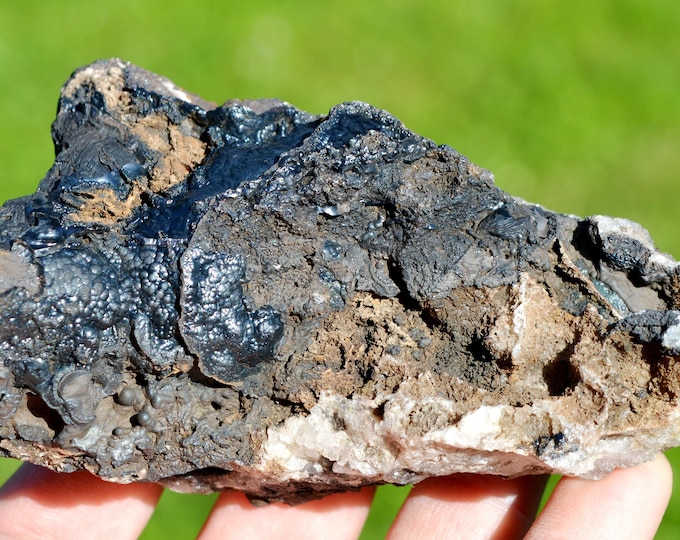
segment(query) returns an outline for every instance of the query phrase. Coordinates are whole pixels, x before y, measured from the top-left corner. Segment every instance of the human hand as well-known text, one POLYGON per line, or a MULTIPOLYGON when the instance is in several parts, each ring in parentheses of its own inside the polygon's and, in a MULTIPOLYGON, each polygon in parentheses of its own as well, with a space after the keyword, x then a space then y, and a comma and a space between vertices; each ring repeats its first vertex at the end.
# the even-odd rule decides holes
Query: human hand
MULTIPOLYGON (((574 478, 562 478, 542 513, 534 520, 546 477, 525 477, 509 480, 490 476, 460 475, 426 480, 414 487, 392 526, 389 539, 511 539, 610 538, 639 540, 653 537, 670 498, 672 474, 668 461, 661 455, 654 461, 634 468, 616 470, 603 480, 591 481, 574 478)), ((163 489, 155 484, 119 485, 105 482, 85 472, 60 474, 32 465, 23 465, 0 490, 0 539, 33 538, 77 539, 110 538, 121 540, 137 538, 150 517, 163 489)), ((374 490, 368 487, 358 492, 338 494, 294 507, 277 504, 254 508, 240 492, 226 492, 220 496, 200 535, 200 540, 224 538, 253 539, 350 539, 358 537, 369 509, 374 490)))

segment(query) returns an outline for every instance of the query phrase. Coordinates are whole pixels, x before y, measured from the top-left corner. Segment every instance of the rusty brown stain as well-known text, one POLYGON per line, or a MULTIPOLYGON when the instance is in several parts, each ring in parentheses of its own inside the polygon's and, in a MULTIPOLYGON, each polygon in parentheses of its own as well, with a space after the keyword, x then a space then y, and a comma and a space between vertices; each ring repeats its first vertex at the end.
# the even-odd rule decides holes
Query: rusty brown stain
POLYGON ((142 189, 138 184, 135 184, 126 199, 121 201, 112 190, 108 189, 93 190, 87 194, 87 201, 78 212, 71 214, 70 218, 77 222, 98 223, 108 225, 112 225, 130 216, 136 207, 140 206, 142 189))
POLYGON ((156 114, 139 118, 131 128, 133 134, 137 137, 152 150, 159 152, 162 156, 150 172, 151 179, 149 187, 155 193, 160 193, 179 183, 183 182, 194 168, 203 161, 206 153, 206 145, 196 137, 183 133, 179 126, 172 124, 166 116, 161 114, 156 114))

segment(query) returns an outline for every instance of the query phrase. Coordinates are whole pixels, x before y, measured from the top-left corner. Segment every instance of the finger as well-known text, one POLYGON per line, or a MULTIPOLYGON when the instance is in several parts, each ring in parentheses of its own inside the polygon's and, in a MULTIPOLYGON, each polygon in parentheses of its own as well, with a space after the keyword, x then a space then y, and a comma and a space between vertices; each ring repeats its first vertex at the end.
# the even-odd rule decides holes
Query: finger
POLYGON ((365 488, 357 492, 335 494, 322 499, 294 506, 279 504, 272 504, 262 507, 254 507, 243 494, 236 492, 228 492, 221 495, 199 537, 200 540, 210 540, 234 538, 254 540, 259 539, 294 539, 299 540, 323 538, 327 540, 356 539, 359 535, 366 519, 374 492, 374 488, 365 488))
POLYGON ((142 483, 123 485, 106 482, 84 471, 67 474, 54 472, 34 465, 24 464, 0 489, 0 539, 40 538, 63 539, 98 538, 134 539, 138 537, 151 515, 163 489, 159 485, 142 483))
POLYGON ((628 469, 618 469, 600 481, 591 481, 575 478, 563 478, 556 487, 546 506, 527 536, 531 540, 547 538, 555 539, 606 538, 641 540, 654 537, 670 498, 672 486, 672 471, 666 458, 660 455, 652 462, 628 469))
POLYGON ((415 486, 400 511, 390 532, 390 540, 408 539, 455 538, 475 539, 480 538, 522 538, 532 523, 546 482, 547 476, 530 476, 507 480, 499 477, 482 475, 461 474, 453 476, 426 480, 415 486))

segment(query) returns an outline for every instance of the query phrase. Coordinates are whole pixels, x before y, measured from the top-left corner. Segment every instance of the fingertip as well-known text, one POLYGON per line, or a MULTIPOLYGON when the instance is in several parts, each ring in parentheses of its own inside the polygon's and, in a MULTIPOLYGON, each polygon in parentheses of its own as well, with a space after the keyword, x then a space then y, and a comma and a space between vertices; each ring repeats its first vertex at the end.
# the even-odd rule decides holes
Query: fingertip
POLYGON ((141 499, 155 505, 162 492, 163 488, 159 484, 141 482, 130 484, 122 484, 105 481, 86 471, 78 471, 70 473, 59 473, 46 468, 28 463, 23 463, 0 489, 0 500, 7 500, 16 497, 29 497, 34 501, 47 505, 66 506, 76 506, 85 502, 94 505, 106 502, 112 499, 130 498, 141 499))
POLYGON ((487 475, 458 474, 449 477, 431 478, 418 484, 414 487, 395 520, 389 535, 390 540, 426 538, 510 538, 521 537, 533 521, 547 478, 543 476, 528 476, 510 479, 487 475))
POLYGON ((654 460, 631 468, 616 469, 604 478, 597 481, 565 477, 560 480, 546 505, 527 535, 527 539, 552 537, 559 538, 587 538, 602 537, 637 540, 654 537, 669 502, 672 490, 672 470, 668 461, 663 455, 658 455, 654 460))
POLYGON ((282 539, 295 538, 300 540, 322 538, 329 540, 353 539, 358 537, 366 519, 375 490, 372 486, 353 492, 337 493, 320 499, 293 506, 277 503, 256 507, 251 504, 242 493, 232 491, 221 494, 199 537, 202 540, 218 539, 223 537, 224 530, 229 529, 235 537, 251 538, 282 539))
POLYGON ((115 532, 117 539, 137 538, 148 521, 162 492, 162 486, 150 483, 140 483, 125 485, 106 482, 87 472, 59 473, 30 464, 23 464, 0 489, 0 521, 3 525, 3 534, 11 538, 62 538, 107 537, 115 532))
POLYGON ((668 500, 670 500, 673 488, 673 469, 666 455, 659 453, 655 459, 647 464, 648 468, 648 474, 654 477, 659 490, 661 491, 661 496, 665 495, 668 500))

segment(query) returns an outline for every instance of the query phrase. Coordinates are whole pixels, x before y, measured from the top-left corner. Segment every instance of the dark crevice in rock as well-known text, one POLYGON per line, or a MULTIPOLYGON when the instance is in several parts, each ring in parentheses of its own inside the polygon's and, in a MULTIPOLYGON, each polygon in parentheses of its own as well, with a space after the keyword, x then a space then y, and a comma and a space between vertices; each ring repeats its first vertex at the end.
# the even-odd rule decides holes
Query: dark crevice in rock
POLYGON ((398 262, 394 260, 390 260, 388 263, 389 276, 399 289, 397 297, 404 307, 405 309, 419 312, 424 310, 421 305, 409 292, 408 287, 404 279, 403 272, 398 262))
POLYGON ((578 253, 593 264, 598 270, 601 252, 593 242, 590 232, 590 222, 587 220, 580 220, 574 229, 571 243, 578 253))
POLYGON ((570 360, 574 352, 574 344, 570 343, 561 351, 558 354, 553 361, 545 365, 543 372, 543 376, 548 388, 549 395, 557 397, 563 396, 568 392, 573 390, 580 381, 579 372, 575 369, 570 360))
POLYGON ((43 420, 49 429, 53 432, 55 437, 62 433, 66 425, 60 414, 53 408, 47 405, 40 396, 30 392, 26 393, 26 406, 29 412, 38 419, 43 420))
POLYGON ((397 298, 401 303, 405 310, 418 313, 423 322, 431 329, 441 327, 442 323, 437 317, 435 310, 427 306, 417 300, 409 293, 408 286, 405 281, 401 267, 397 261, 392 260, 388 262, 389 277, 395 284, 399 290, 397 298))
POLYGON ((186 374, 190 381, 199 385, 211 388, 226 388, 231 386, 227 383, 222 382, 214 379, 205 375, 201 370, 198 364, 198 361, 196 360, 193 366, 186 374))

